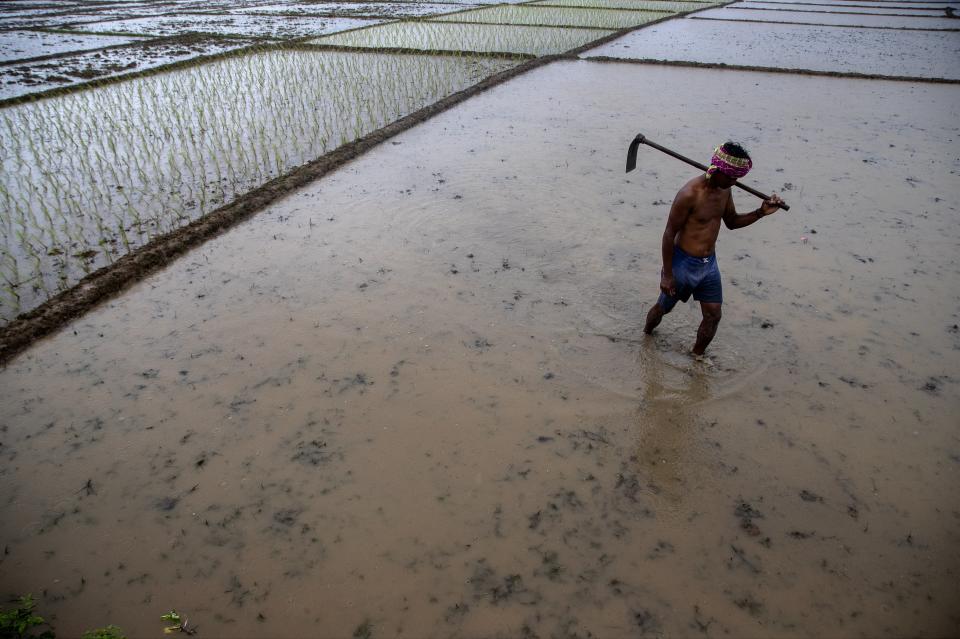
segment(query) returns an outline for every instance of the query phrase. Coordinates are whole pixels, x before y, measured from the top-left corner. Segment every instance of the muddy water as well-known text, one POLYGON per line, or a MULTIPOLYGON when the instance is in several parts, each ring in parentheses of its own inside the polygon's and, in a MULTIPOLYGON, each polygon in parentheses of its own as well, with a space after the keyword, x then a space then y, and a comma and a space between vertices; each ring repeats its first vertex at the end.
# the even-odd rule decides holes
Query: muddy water
MULTIPOLYGON (((206 636, 933 636, 956 634, 960 457, 955 414, 960 407, 956 211, 957 88, 949 87, 581 62, 556 63, 484 94, 399 137, 204 247, 20 357, 2 372, 0 579, 5 592, 32 592, 66 635, 110 621, 139 637, 159 633, 161 611, 182 609, 206 636), (754 151, 753 184, 781 191, 794 208, 739 232, 722 231, 718 248, 727 304, 709 364, 688 360, 698 312, 682 304, 650 340, 639 329, 656 292, 659 239, 669 200, 690 171, 645 148, 635 173, 623 175, 625 145, 637 131, 698 157, 729 135, 754 151)), ((737 193, 741 212, 757 202, 737 193)))
MULTIPOLYGON (((721 8, 700 12, 691 18, 702 19, 751 21, 865 27, 880 27, 893 29, 954 30, 958 29, 958 21, 948 18, 912 17, 842 13, 836 13, 824 11, 780 11, 721 8)), ((842 11, 841 7, 835 11, 842 11)))
POLYGON ((0 61, 4 62, 74 51, 79 51, 135 42, 138 38, 115 36, 82 36, 74 34, 41 33, 24 31, 8 31, 0 33, 0 61))
MULTIPOLYGON (((960 59, 960 32, 904 31, 779 24, 764 25, 762 29, 751 23, 682 19, 660 24, 635 32, 592 50, 593 54, 622 58, 675 60, 839 72, 851 72, 910 77, 960 79, 957 63, 960 59)), ((789 21, 790 12, 779 12, 789 21)))
POLYGON ((235 14, 196 14, 166 15, 141 18, 117 19, 73 25, 77 30, 87 32, 113 32, 159 36, 179 35, 191 31, 212 34, 258 37, 289 38, 326 34, 364 26, 375 23, 372 19, 299 17, 290 16, 235 14))
POLYGON ((764 9, 782 11, 807 10, 825 12, 840 12, 858 14, 874 14, 903 15, 917 17, 931 17, 944 16, 943 8, 931 5, 926 6, 920 5, 905 5, 891 4, 886 6, 873 3, 835 3, 831 5, 801 6, 773 2, 749 1, 730 5, 734 8, 755 9, 764 9))

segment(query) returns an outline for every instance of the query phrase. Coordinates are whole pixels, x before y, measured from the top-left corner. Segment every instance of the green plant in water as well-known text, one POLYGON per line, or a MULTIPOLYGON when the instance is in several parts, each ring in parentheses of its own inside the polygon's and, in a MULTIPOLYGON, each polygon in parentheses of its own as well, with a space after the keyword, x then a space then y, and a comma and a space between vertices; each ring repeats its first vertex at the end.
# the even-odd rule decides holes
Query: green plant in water
POLYGON ((127 639, 123 632, 119 627, 112 625, 105 626, 107 627, 87 631, 82 635, 82 639, 127 639))
POLYGON ((28 593, 17 601, 17 607, 8 611, 0 611, 0 639, 54 639, 55 635, 43 618, 35 614, 35 603, 28 593), (41 626, 49 627, 35 635, 34 630, 41 626))

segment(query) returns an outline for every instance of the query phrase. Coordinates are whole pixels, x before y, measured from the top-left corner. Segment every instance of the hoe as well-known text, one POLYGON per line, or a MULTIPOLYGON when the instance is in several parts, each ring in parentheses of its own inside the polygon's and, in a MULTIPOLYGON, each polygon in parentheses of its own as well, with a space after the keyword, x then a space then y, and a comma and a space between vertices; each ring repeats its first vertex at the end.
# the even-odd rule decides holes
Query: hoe
MULTIPOLYGON (((632 171, 636 166, 637 152, 640 144, 645 144, 680 160, 705 172, 707 171, 708 167, 669 149, 662 146, 648 139, 642 134, 638 134, 629 145, 626 167, 626 172, 632 171)), ((739 182, 735 182, 734 185, 764 200, 769 199, 769 196, 739 182)), ((784 203, 779 206, 785 210, 790 210, 789 204, 784 203)))

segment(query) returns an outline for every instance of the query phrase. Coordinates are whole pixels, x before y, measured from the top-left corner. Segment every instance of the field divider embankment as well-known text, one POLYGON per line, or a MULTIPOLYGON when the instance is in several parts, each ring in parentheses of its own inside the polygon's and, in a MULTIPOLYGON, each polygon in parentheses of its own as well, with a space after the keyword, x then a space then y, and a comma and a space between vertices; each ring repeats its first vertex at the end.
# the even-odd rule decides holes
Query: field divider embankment
MULTIPOLYGON (((651 25, 712 7, 704 7, 690 12, 667 15, 652 22, 624 28, 560 54, 547 55, 525 60, 516 66, 492 75, 465 89, 454 93, 336 149, 256 188, 233 201, 182 227, 154 238, 149 242, 86 276, 74 286, 54 296, 35 308, 20 315, 0 329, 0 366, 4 365, 36 341, 59 330, 71 321, 151 274, 161 270, 182 254, 244 221, 290 192, 303 187, 331 172, 395 136, 479 94, 528 72, 560 60, 580 60, 579 54, 651 25)), ((305 37, 294 42, 262 44, 179 62, 121 76, 112 77, 96 83, 84 83, 0 101, 0 107, 88 89, 93 85, 114 84, 134 77, 151 75, 257 51, 279 50, 292 46, 307 46, 305 37)))
POLYGON ((283 49, 321 52, 328 51, 355 53, 371 53, 457 57, 479 57, 516 60, 531 60, 536 59, 538 55, 527 53, 480 51, 439 49, 434 50, 386 47, 369 47, 327 44, 312 42, 302 42, 285 45, 283 49))
POLYGON ((154 38, 149 38, 144 40, 89 49, 61 52, 28 58, 9 60, 0 60, 0 67, 34 63, 68 57, 80 54, 86 55, 101 52, 148 46, 170 44, 181 44, 185 46, 204 40, 222 40, 226 41, 242 39, 249 41, 257 39, 253 37, 239 38, 235 36, 229 36, 218 34, 204 34, 192 32, 190 33, 154 38))
POLYGON ((766 24, 789 25, 811 26, 822 27, 836 27, 852 29, 872 29, 902 31, 947 32, 953 32, 960 31, 960 26, 953 28, 911 27, 867 25, 854 25, 830 24, 806 22, 777 21, 773 20, 736 19, 729 19, 700 16, 694 16, 690 19, 731 23, 747 23, 766 24))
POLYGON ((582 57, 565 54, 560 58, 567 59, 575 59, 589 62, 652 65, 724 70, 787 74, 868 80, 878 80, 919 83, 948 84, 960 84, 960 79, 910 76, 900 76, 851 72, 758 66, 754 65, 736 65, 721 63, 709 63, 692 61, 665 60, 649 58, 624 58, 605 56, 582 57))
MULTIPOLYGON (((69 27, 35 27, 27 29, 20 29, 23 31, 28 31, 36 33, 46 33, 60 35, 73 35, 95 37, 99 36, 116 37, 141 38, 146 41, 160 37, 165 37, 154 34, 142 34, 127 32, 103 31, 86 31, 68 28, 69 27)), ((81 23, 84 24, 92 24, 90 23, 81 23)))

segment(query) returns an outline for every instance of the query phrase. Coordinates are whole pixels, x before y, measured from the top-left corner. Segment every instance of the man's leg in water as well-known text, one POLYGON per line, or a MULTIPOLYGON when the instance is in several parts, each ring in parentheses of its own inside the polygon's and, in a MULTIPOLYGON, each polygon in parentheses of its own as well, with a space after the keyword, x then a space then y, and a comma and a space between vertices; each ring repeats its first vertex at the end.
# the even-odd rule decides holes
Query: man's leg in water
POLYGON ((659 301, 653 305, 647 315, 646 322, 644 329, 644 333, 648 334, 652 334, 653 330, 659 325, 663 317, 669 311, 666 311, 660 306, 659 301))
POLYGON ((715 303, 701 302, 701 307, 703 318, 698 330, 696 343, 692 351, 694 355, 699 356, 703 355, 716 333, 718 325, 722 316, 721 307, 722 303, 715 303))

